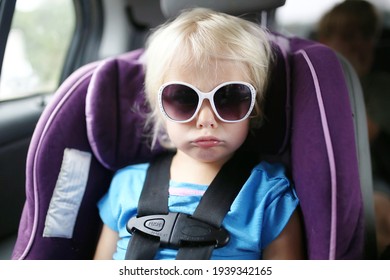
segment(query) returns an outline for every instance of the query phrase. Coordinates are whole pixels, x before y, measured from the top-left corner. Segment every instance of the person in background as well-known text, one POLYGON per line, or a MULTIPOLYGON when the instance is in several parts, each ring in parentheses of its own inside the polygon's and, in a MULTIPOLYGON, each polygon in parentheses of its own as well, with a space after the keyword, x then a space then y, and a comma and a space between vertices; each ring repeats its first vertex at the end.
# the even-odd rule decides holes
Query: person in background
POLYGON ((390 258, 390 109, 390 74, 383 72, 376 72, 372 69, 375 56, 375 49, 381 30, 381 20, 379 12, 371 3, 363 0, 347 0, 336 5, 323 15, 319 22, 316 32, 317 40, 333 49, 347 59, 355 70, 361 82, 366 106, 369 137, 373 170, 374 190, 378 251, 382 258, 390 258))

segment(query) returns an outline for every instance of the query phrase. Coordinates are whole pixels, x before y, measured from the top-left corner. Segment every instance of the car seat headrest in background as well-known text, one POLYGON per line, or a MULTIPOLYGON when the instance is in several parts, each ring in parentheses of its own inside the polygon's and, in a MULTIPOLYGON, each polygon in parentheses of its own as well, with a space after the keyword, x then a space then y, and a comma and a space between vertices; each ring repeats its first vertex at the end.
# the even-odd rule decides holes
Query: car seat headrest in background
POLYGON ((160 0, 161 9, 166 18, 175 17, 181 10, 190 8, 199 7, 204 7, 234 15, 241 15, 246 13, 250 13, 259 12, 267 10, 272 10, 279 7, 284 5, 286 0, 260 0, 256 1, 250 0, 242 0, 238 1, 234 0, 213 0, 215 1, 205 0, 160 0))

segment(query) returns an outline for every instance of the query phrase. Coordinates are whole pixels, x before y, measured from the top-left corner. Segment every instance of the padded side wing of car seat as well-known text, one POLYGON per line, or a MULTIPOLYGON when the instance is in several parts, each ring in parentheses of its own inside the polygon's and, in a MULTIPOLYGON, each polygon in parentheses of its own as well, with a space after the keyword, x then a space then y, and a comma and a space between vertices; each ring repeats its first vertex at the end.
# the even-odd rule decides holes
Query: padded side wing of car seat
POLYGON ((13 253, 12 259, 92 259, 100 229, 101 224, 96 203, 108 189, 113 173, 118 169, 129 164, 148 160, 162 149, 158 147, 151 152, 143 137, 143 120, 147 111, 143 96, 143 70, 138 60, 143 50, 138 50, 84 66, 69 77, 58 90, 40 118, 29 149, 27 164, 26 201, 20 223, 18 237, 13 253), (64 229, 66 222, 61 215, 55 214, 68 204, 72 186, 63 186, 63 181, 68 181, 66 166, 72 168, 72 161, 69 165, 67 150, 89 155, 91 159, 86 169, 86 183, 78 205, 71 205, 71 209, 77 207, 74 218, 74 227, 64 229), (47 230, 50 225, 62 223, 51 234, 54 230, 47 230), (52 202, 57 200, 63 200, 61 205, 52 202), (59 195, 59 190, 66 193, 59 195), (47 218, 54 215, 54 219, 47 218))
MULTIPOLYGON (((29 148, 26 173, 26 201, 20 223, 17 241, 12 255, 12 259, 82 259, 90 257, 78 247, 92 247, 96 241, 96 232, 100 231, 97 218, 97 210, 93 207, 80 207, 80 214, 91 218, 88 220, 79 222, 88 222, 89 231, 76 226, 74 233, 75 239, 43 238, 43 230, 45 226, 45 219, 48 209, 50 200, 60 171, 63 155, 65 148, 70 148, 92 153, 86 136, 85 109, 85 96, 92 73, 96 65, 91 64, 75 72, 59 89, 43 113, 37 125, 29 148)), ((95 176, 91 177, 88 183, 91 186, 105 182, 109 184, 110 174, 100 165, 96 159, 92 159, 91 168, 97 171, 95 176)), ((103 189, 88 188, 84 196, 93 201, 103 194, 103 189)))
POLYGON ((306 229, 309 259, 361 259, 363 254, 363 210, 354 127, 354 121, 348 92, 342 68, 336 54, 325 46, 296 38, 291 40, 292 68, 293 115, 292 120, 292 150, 291 159, 294 180, 301 203, 306 229))

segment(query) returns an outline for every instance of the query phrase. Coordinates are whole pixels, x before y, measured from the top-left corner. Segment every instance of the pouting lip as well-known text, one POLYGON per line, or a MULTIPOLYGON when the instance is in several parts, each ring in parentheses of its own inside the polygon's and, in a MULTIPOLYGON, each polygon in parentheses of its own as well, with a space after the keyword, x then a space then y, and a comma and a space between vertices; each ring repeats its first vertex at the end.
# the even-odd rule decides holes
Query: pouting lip
POLYGON ((221 140, 215 137, 211 136, 205 136, 197 138, 191 142, 196 142, 194 143, 199 142, 221 142, 221 140))
POLYGON ((223 141, 215 137, 210 136, 208 137, 201 137, 197 138, 191 142, 195 145, 206 148, 211 147, 217 146, 221 144, 223 141))

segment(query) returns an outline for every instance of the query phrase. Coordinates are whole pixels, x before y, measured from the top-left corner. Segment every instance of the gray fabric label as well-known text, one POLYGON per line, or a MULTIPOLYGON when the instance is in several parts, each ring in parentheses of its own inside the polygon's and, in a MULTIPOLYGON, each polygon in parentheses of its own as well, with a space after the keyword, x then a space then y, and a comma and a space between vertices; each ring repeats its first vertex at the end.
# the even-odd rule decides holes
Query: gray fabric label
POLYGON ((75 223, 79 209, 85 190, 88 178, 91 159, 91 153, 68 148, 64 150, 64 154, 60 172, 56 184, 53 195, 51 199, 45 222, 45 226, 43 234, 44 237, 55 237, 72 238, 75 223))

